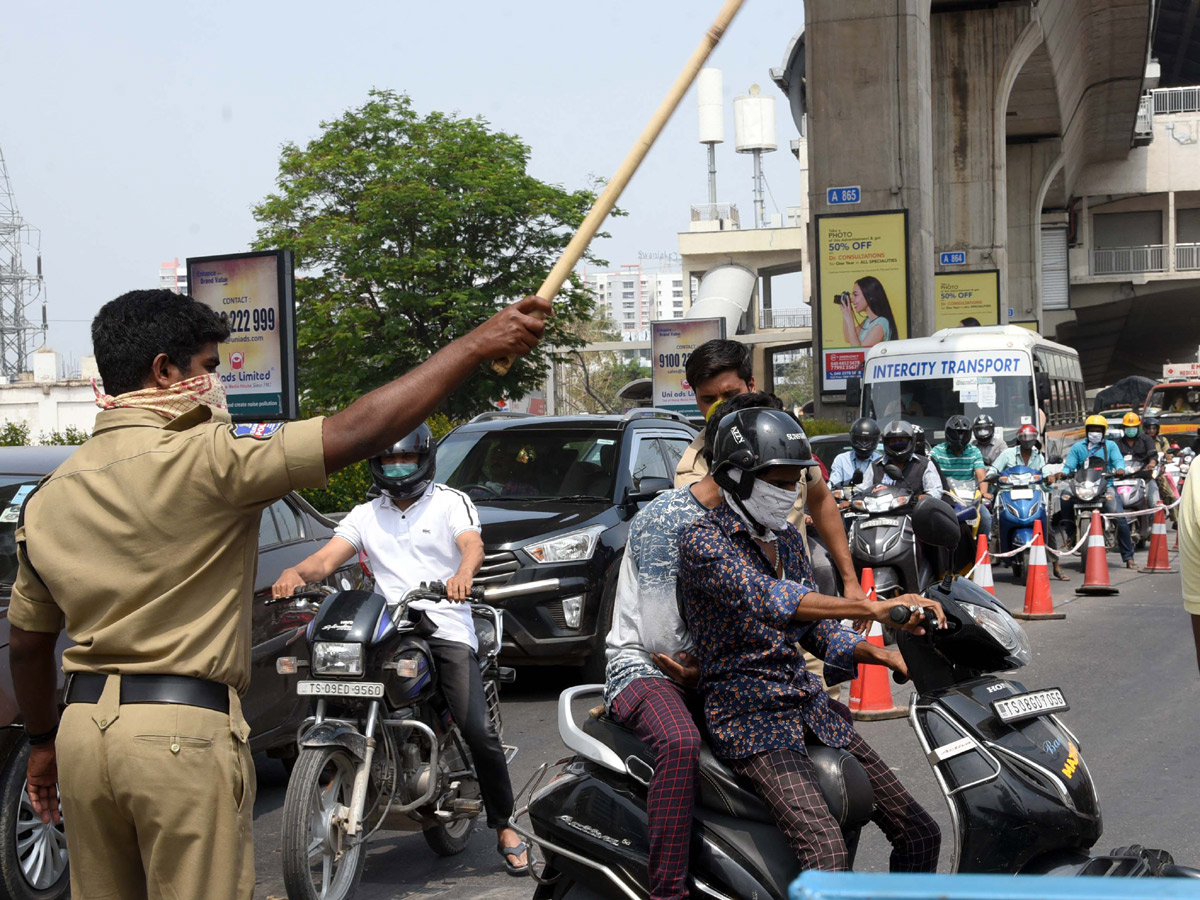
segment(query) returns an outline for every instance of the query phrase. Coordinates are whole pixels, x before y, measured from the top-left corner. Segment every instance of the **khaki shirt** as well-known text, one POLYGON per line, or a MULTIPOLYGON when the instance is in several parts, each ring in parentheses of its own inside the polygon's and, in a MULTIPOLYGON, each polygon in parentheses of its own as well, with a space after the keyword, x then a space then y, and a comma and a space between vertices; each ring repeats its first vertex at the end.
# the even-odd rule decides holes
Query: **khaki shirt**
POLYGON ((64 651, 64 672, 187 675, 224 683, 244 694, 250 679, 251 602, 257 562, 259 520, 264 508, 293 489, 326 485, 321 418, 282 425, 267 437, 235 436, 234 426, 211 422, 207 406, 169 421, 149 410, 122 408, 99 412, 94 435, 45 481, 26 506, 24 527, 16 536, 36 572, 22 559, 12 594, 8 619, 26 631, 55 633, 64 626, 75 645, 64 651))
POLYGON ((1185 609, 1192 615, 1200 615, 1200 473, 1187 478, 1183 491, 1183 495, 1179 510, 1178 528, 1182 581, 1182 592, 1185 609))
MULTIPOLYGON (((708 474, 708 466, 704 458, 703 451, 705 446, 704 433, 702 432, 694 438, 677 465, 674 484, 677 488, 698 482, 708 474)), ((811 469, 806 469, 799 483, 799 496, 789 516, 789 520, 800 532, 807 550, 806 527, 804 517, 807 500, 807 483, 812 476, 811 469)))

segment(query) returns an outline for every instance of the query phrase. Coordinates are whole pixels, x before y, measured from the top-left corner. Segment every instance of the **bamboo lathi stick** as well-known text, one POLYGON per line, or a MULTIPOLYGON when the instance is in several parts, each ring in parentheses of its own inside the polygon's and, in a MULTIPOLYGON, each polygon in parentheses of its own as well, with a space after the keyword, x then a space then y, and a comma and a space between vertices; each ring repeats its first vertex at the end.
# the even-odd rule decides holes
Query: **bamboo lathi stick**
MULTIPOLYGON (((719 14, 690 58, 630 151, 599 197, 538 291, 537 296, 552 301, 596 234, 605 218, 610 214, 627 184, 654 143, 745 0, 726 0, 719 14)), ((515 360, 508 358, 493 362, 492 367, 497 374, 505 375, 515 360)))

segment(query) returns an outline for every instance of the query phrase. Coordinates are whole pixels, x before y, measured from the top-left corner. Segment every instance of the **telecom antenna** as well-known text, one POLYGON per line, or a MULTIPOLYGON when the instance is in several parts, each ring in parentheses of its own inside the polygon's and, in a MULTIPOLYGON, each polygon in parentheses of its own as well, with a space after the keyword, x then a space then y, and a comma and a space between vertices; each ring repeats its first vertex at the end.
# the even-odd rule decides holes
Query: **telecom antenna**
POLYGON ((761 161, 762 152, 774 152, 777 148, 775 128, 775 98, 771 96, 761 96, 759 85, 755 84, 750 87, 748 95, 736 97, 734 103, 735 133, 735 150, 739 153, 749 153, 753 155, 754 171, 753 177, 756 227, 767 227, 763 190, 764 182, 761 161))
POLYGON ((47 315, 40 249, 40 231, 22 219, 15 198, 3 153, 0 147, 0 377, 10 383, 18 380, 20 374, 32 372, 30 355, 46 343, 47 315), (42 322, 40 327, 30 322, 25 313, 40 300, 42 308, 42 322), (30 273, 23 264, 23 252, 30 249, 36 257, 36 272, 30 273))
POLYGON ((709 204, 714 207, 717 203, 715 145, 724 141, 723 78, 721 70, 716 68, 702 68, 696 80, 697 86, 699 122, 699 141, 707 146, 709 204))

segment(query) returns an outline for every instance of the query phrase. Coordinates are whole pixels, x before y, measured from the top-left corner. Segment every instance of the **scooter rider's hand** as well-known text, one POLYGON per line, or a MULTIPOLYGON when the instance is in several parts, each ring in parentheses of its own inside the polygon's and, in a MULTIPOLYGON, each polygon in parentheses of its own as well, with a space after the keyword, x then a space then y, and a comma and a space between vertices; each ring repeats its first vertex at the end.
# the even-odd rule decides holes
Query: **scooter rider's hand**
POLYGON ((939 603, 916 594, 904 594, 892 600, 878 603, 872 611, 878 621, 898 627, 917 635, 925 635, 925 617, 921 609, 932 609, 937 617, 939 629, 946 626, 945 613, 939 603), (891 609, 896 606, 907 607, 910 612, 908 621, 898 626, 891 622, 889 615, 891 609))
POLYGON ((651 657, 656 666, 673 681, 686 687, 693 688, 699 684, 700 672, 697 658, 686 652, 680 651, 672 658, 664 654, 652 653, 651 657))
POLYGON ((291 567, 284 570, 272 587, 272 597, 277 599, 291 596, 295 590, 308 583, 299 573, 297 567, 291 567))

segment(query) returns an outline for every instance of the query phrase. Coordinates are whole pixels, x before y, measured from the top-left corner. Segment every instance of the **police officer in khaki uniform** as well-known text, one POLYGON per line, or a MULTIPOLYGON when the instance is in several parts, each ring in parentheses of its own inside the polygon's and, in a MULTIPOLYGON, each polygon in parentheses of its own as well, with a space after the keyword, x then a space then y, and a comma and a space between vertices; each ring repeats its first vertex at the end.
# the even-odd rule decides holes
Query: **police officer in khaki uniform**
POLYGON ((27 773, 31 800, 44 821, 59 820, 55 786, 61 790, 75 900, 156 898, 250 900, 254 887, 252 824, 256 782, 239 700, 250 678, 250 613, 260 514, 266 506, 293 489, 324 487, 327 474, 379 452, 415 427, 483 361, 529 352, 544 330, 534 312, 549 313, 549 304, 533 296, 507 308, 415 369, 331 417, 267 426, 231 426, 219 380, 217 343, 229 336, 224 323, 202 303, 164 291, 136 291, 105 304, 93 323, 93 344, 105 388, 94 434, 27 501, 16 537, 20 565, 9 611, 14 686, 32 746, 27 773), (54 645, 63 626, 76 644, 64 653, 63 667, 70 677, 61 725, 55 697, 54 645))
MULTIPOLYGON (((720 415, 719 404, 725 399, 755 390, 750 348, 736 341, 715 339, 704 343, 689 356, 685 369, 687 379, 692 388, 699 410, 706 420, 712 415, 720 415)), ((806 509, 844 581, 843 596, 847 599, 862 600, 866 597, 855 572, 840 511, 827 485, 821 478, 817 467, 805 470, 799 482, 799 495, 788 520, 798 528, 807 548, 806 509)), ((707 474, 708 467, 704 454, 704 431, 700 431, 676 467, 675 486, 680 487, 697 482, 707 474)), ((804 656, 808 670, 821 677, 823 661, 806 652, 804 656)), ((836 698, 841 694, 841 684, 825 689, 836 698)))

